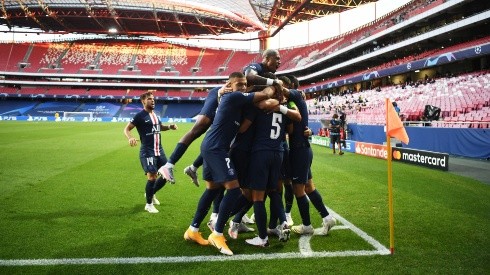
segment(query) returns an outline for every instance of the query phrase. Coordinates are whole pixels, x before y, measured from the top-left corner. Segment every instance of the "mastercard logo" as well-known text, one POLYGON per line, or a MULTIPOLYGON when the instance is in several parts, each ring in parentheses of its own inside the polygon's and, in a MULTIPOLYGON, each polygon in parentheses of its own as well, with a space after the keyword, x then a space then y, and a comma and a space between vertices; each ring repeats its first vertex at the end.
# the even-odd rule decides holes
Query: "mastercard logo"
POLYGON ((395 149, 392 153, 392 157, 395 159, 400 160, 401 158, 401 152, 396 150, 395 149))

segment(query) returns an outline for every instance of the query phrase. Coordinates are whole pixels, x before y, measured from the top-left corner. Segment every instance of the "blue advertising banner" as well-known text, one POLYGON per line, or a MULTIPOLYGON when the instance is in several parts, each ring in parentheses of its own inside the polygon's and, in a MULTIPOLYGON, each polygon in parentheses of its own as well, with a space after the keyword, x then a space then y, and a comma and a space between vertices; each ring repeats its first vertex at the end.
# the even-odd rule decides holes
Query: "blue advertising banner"
MULTIPOLYGON (((314 144, 319 145, 323 147, 327 147, 332 148, 332 145, 329 137, 326 137, 318 136, 315 135, 311 137, 311 143, 314 144)), ((345 147, 342 148, 342 150, 346 152, 350 152, 354 153, 355 152, 356 142, 351 140, 346 140, 345 143, 345 147)))
MULTIPOLYGON (((0 121, 36 121, 71 122, 128 122, 132 119, 128 117, 123 118, 117 117, 93 117, 91 120, 87 117, 80 116, 70 117, 65 118, 61 117, 56 120, 54 116, 0 116, 0 121)), ((194 121, 190 118, 161 118, 162 123, 190 123, 194 121)))

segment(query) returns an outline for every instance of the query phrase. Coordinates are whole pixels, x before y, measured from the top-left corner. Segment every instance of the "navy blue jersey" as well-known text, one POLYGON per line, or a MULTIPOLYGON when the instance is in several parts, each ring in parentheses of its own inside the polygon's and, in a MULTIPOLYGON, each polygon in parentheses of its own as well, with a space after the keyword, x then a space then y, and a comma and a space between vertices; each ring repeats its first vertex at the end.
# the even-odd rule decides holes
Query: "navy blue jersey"
MULTIPOLYGON (((244 67, 243 71, 244 75, 248 69, 251 69, 257 72, 257 76, 258 75, 263 77, 265 73, 269 72, 265 66, 261 63, 251 63, 244 67)), ((252 89, 250 91, 254 92, 262 90, 266 87, 268 86, 266 85, 258 85, 250 83, 248 83, 249 86, 252 85, 252 89)))
POLYGON ((146 110, 142 110, 133 117, 130 122, 136 127, 140 137, 141 146, 140 151, 140 157, 146 157, 159 156, 163 155, 163 149, 161 144, 161 140, 160 129, 161 122, 154 112, 150 113, 149 114, 146 110))
MULTIPOLYGON (((232 150, 236 150, 236 149, 248 152, 252 151, 251 150, 255 133, 255 124, 253 123, 246 131, 242 133, 237 133, 236 137, 231 147, 232 150)), ((259 109, 252 105, 248 105, 243 110, 242 121, 246 119, 253 122, 258 112, 262 112, 259 109)))
POLYGON ((208 95, 205 100, 204 105, 199 114, 207 116, 211 121, 214 119, 218 105, 218 92, 220 88, 221 87, 217 87, 212 89, 208 92, 208 95))
POLYGON ((262 63, 251 63, 244 67, 243 72, 245 72, 249 69, 251 69, 257 72, 258 75, 262 75, 264 73, 268 72, 266 68, 264 67, 262 63))
POLYGON ((201 151, 208 150, 215 150, 215 149, 228 151, 231 143, 240 127, 242 114, 242 108, 246 105, 253 104, 254 93, 231 92, 223 95, 221 98, 221 102, 218 106, 214 120, 203 141, 201 145, 201 151))
POLYGON ((304 136, 304 131, 308 126, 308 111, 306 103, 303 99, 301 93, 296 90, 290 90, 289 100, 293 101, 296 105, 301 115, 301 121, 297 122, 293 122, 293 132, 289 134, 289 148, 298 147, 309 147, 309 143, 308 138, 304 136))
POLYGON ((330 124, 332 127, 330 129, 330 135, 340 135, 340 128, 334 127, 332 126, 339 126, 341 125, 341 121, 337 119, 332 119, 330 120, 330 124))
POLYGON ((289 121, 286 115, 279 112, 258 112, 254 122, 256 130, 254 141, 253 140, 252 152, 267 150, 268 151, 284 151, 283 144, 285 133, 285 126, 289 121))

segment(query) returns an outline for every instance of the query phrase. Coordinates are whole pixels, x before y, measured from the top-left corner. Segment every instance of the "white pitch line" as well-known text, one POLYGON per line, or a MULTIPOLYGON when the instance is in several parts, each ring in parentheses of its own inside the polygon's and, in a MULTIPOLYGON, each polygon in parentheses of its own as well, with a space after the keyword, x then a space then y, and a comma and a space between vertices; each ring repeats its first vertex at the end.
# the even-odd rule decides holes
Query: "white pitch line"
POLYGON ((390 250, 384 246, 379 242, 375 239, 351 223, 347 220, 331 209, 327 207, 327 208, 329 212, 330 213, 335 216, 337 220, 341 222, 344 225, 348 227, 354 232, 370 244, 378 251, 380 255, 387 255, 391 254, 390 250))
MULTIPOLYGON (((391 254, 389 250, 376 240, 360 229, 335 212, 331 209, 327 207, 328 212, 332 215, 339 221, 344 225, 337 225, 331 228, 331 230, 351 229, 351 230, 367 242, 373 246, 376 250, 375 254, 382 255, 386 255, 391 254)), ((322 228, 315 228, 315 231, 313 235, 304 235, 300 237, 298 246, 301 254, 305 256, 313 255, 311 253, 315 253, 312 249, 310 243, 312 236, 321 235, 322 228)))
POLYGON ((245 254, 230 256, 197 256, 189 257, 185 256, 179 257, 143 257, 121 258, 77 258, 55 259, 30 259, 8 260, 0 260, 0 266, 41 266, 64 265, 78 265, 125 264, 137 264, 160 263, 187 263, 200 262, 233 261, 256 260, 273 260, 280 259, 303 258, 343 257, 354 256, 365 256, 380 255, 379 251, 371 250, 356 250, 358 251, 316 252, 312 252, 307 255, 302 254, 297 252, 285 253, 252 254, 246 255, 245 254))
POLYGON ((299 246, 300 252, 280 253, 272 253, 246 254, 230 256, 202 256, 160 257, 140 257, 118 258, 75 258, 53 259, 34 259, 0 260, 0 266, 42 266, 65 265, 124 264, 170 263, 214 262, 219 261, 265 260, 299 258, 343 257, 356 256, 389 255, 390 251, 376 240, 329 208, 327 209, 334 217, 344 225, 334 226, 335 230, 344 229, 350 229, 374 247, 377 250, 364 250, 342 251, 329 252, 325 251, 318 252, 312 251, 310 244, 311 235, 302 236, 299 240, 299 246))

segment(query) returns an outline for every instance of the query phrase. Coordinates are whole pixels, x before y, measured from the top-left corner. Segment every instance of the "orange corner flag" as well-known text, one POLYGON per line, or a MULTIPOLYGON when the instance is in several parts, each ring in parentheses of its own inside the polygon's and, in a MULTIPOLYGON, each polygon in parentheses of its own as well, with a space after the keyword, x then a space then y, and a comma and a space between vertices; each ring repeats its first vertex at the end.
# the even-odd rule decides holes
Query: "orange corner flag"
POLYGON ((403 143, 408 144, 409 142, 409 138, 405 129, 399 117, 391 103, 388 99, 386 99, 387 119, 386 124, 387 122, 386 128, 387 134, 388 136, 396 138, 402 141, 403 143))

